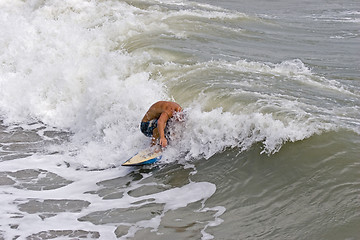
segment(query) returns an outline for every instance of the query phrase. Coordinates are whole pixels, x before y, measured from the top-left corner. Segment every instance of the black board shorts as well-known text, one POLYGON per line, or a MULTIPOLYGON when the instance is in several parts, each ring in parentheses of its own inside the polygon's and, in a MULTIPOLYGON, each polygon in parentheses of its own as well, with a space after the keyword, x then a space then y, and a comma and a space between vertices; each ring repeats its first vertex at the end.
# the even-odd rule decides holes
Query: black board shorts
POLYGON ((153 130, 158 127, 157 126, 158 119, 154 119, 146 122, 141 122, 140 127, 141 131, 144 135, 148 137, 152 137, 153 135, 153 130))

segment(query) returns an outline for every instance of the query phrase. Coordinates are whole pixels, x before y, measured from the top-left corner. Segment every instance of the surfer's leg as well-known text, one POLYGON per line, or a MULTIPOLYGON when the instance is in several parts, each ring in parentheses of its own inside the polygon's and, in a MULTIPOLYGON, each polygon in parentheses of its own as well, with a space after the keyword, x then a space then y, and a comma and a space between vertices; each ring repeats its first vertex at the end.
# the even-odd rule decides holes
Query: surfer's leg
POLYGON ((154 152, 156 153, 161 151, 161 148, 159 144, 158 145, 159 134, 158 130, 156 127, 153 131, 153 134, 151 146, 152 147, 154 152))
POLYGON ((156 145, 159 138, 159 132, 157 126, 154 130, 153 128, 152 144, 152 146, 156 145))

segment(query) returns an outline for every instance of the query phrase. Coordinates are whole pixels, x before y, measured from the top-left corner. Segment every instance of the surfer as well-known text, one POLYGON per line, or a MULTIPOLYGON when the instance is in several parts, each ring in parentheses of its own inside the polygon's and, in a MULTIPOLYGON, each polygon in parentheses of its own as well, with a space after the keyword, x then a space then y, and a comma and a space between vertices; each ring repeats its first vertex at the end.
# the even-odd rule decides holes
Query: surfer
POLYGON ((154 146, 159 138, 160 139, 159 143, 161 147, 166 147, 168 144, 167 140, 165 136, 165 130, 167 123, 170 118, 174 118, 177 120, 183 120, 182 117, 177 114, 182 112, 182 109, 180 105, 174 102, 164 101, 160 101, 153 104, 146 113, 141 122, 140 128, 142 133, 148 137, 152 137, 152 145, 154 146))

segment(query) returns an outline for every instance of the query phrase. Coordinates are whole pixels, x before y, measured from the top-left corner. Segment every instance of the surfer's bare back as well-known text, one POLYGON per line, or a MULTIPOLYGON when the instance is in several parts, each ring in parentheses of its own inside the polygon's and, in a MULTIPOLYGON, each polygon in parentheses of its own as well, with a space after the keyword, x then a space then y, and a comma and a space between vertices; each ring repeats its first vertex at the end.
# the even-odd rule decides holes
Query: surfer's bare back
POLYGON ((168 145, 167 140, 165 136, 165 128, 168 120, 173 117, 176 112, 182 112, 182 109, 180 105, 174 102, 164 101, 160 101, 153 104, 146 113, 141 122, 140 128, 142 133, 147 136, 152 138, 152 145, 155 145, 158 139, 160 139, 159 143, 161 147, 165 147, 168 145))

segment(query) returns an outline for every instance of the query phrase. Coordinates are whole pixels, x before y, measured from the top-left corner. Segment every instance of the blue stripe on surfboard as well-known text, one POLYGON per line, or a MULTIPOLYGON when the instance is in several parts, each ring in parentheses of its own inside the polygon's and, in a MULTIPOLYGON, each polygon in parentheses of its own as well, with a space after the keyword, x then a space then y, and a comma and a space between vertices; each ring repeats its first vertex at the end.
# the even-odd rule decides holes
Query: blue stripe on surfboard
POLYGON ((154 163, 162 158, 162 156, 158 156, 158 157, 152 159, 139 163, 132 164, 126 165, 122 165, 125 166, 135 166, 148 165, 154 163))
POLYGON ((134 158, 133 157, 129 159, 121 165, 124 166, 135 166, 148 165, 154 163, 162 158, 162 155, 161 155, 159 156, 158 156, 154 158, 141 162, 137 163, 128 163, 130 159, 134 158))

